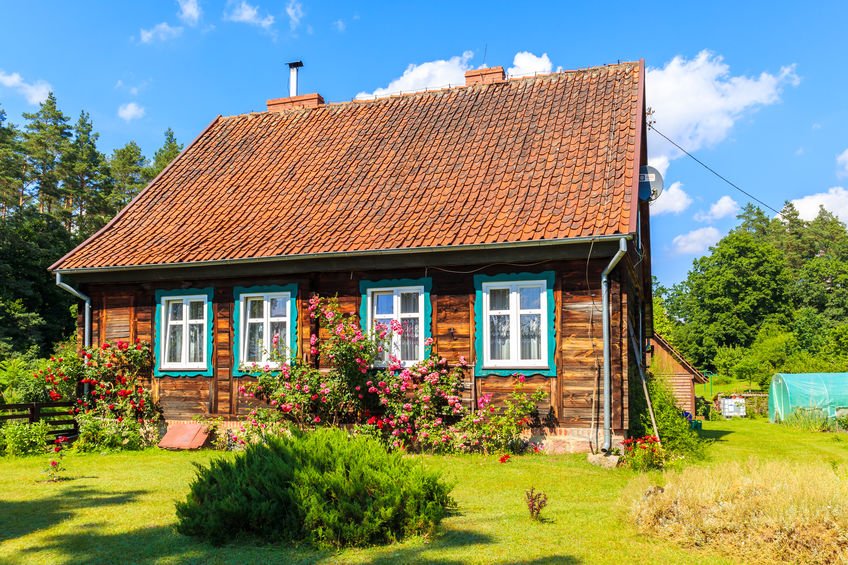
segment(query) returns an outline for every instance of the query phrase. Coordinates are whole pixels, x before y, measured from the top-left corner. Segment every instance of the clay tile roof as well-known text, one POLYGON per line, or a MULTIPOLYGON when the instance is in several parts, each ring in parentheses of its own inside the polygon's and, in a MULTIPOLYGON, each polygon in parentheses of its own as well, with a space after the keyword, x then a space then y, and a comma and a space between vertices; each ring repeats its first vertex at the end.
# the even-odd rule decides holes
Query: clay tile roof
POLYGON ((635 231, 636 176, 641 149, 643 64, 621 64, 421 93, 276 112, 253 113, 215 119, 174 162, 106 226, 51 267, 54 271, 310 255, 326 253, 506 243, 629 233, 635 231))

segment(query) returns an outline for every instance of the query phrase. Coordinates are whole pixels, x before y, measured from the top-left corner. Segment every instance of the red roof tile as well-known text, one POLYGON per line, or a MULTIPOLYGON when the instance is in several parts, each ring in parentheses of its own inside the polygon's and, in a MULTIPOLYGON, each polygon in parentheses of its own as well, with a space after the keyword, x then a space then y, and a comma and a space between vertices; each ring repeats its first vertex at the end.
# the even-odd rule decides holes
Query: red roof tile
POLYGON ((180 156, 108 225, 51 267, 62 270, 199 262, 313 254, 531 241, 628 233, 632 231, 642 115, 642 67, 638 62, 366 101, 217 118, 180 156))

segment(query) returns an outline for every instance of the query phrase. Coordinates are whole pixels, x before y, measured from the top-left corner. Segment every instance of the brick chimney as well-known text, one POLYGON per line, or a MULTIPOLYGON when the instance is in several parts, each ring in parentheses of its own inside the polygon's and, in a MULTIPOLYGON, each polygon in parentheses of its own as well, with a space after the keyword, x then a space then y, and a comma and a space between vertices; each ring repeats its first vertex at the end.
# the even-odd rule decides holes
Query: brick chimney
POLYGON ((505 74, 502 66, 496 66, 494 67, 477 69, 466 71, 465 75, 466 85, 467 86, 482 84, 488 84, 505 81, 505 74))
POLYGON ((280 112, 288 110, 307 108, 312 108, 320 106, 324 104, 324 99, 319 93, 312 93, 308 94, 267 100, 267 112, 280 112))
POLYGON ((314 93, 302 95, 298 95, 298 70, 303 67, 302 61, 294 61, 287 64, 290 70, 289 97, 273 99, 267 101, 267 108, 268 112, 281 112, 287 110, 317 107, 324 104, 324 100, 320 94, 314 93))

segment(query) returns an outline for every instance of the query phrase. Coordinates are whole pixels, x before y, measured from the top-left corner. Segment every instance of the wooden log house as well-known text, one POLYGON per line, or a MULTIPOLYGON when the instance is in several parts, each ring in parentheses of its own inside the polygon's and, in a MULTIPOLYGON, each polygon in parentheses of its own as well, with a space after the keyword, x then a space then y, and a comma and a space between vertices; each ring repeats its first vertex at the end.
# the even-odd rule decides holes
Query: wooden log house
MULTIPOLYGON (((95 346, 106 340, 141 338, 154 344, 154 387, 169 422, 207 413, 235 419, 251 407, 236 391, 245 380, 244 362, 262 359, 261 337, 281 331, 292 357, 311 364, 309 337, 317 330, 305 310, 311 295, 337 295, 345 312, 359 313, 365 327, 376 319, 400 318, 408 329, 397 349, 409 363, 423 355, 423 340, 433 336, 437 353, 455 362, 462 355, 469 363, 465 402, 490 392, 496 400, 512 390, 515 374, 524 374, 530 387, 548 391, 550 399, 540 409, 551 425, 543 432, 569 449, 598 448, 605 432, 618 440, 629 428, 631 395, 641 394, 638 372, 651 331, 650 208, 638 195, 639 169, 647 163, 643 62, 636 62, 522 78, 506 78, 501 67, 468 71, 465 86, 327 105, 317 93, 268 101, 268 111, 217 118, 108 225, 50 267, 90 304, 89 338, 95 346), (609 312, 603 312, 602 279, 609 268, 609 312)), ((80 308, 80 333, 86 332, 86 319, 80 308)))

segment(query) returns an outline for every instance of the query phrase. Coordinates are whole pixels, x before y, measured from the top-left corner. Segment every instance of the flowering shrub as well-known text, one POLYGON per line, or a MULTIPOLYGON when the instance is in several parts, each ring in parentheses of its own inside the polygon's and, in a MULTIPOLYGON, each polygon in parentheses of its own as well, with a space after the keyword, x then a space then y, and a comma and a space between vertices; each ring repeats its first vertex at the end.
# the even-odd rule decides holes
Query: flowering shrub
POLYGON ((656 436, 651 435, 647 435, 642 437, 625 439, 622 443, 625 463, 635 470, 640 471, 644 471, 654 469, 661 469, 665 462, 665 453, 656 436))
POLYGON ((54 458, 50 460, 48 465, 45 470, 49 481, 56 482, 62 479, 62 474, 65 470, 63 465, 64 451, 64 446, 68 440, 68 438, 64 436, 59 436, 54 440, 54 444, 52 450, 54 458))
MULTIPOLYGON (((309 316, 318 322, 326 337, 319 342, 317 334, 310 338, 310 353, 326 360, 330 370, 321 370, 299 363, 287 363, 272 347, 269 364, 252 366, 257 382, 241 387, 241 394, 266 399, 282 419, 301 429, 352 422, 358 434, 379 438, 386 445, 403 450, 435 452, 521 452, 529 445, 521 439, 521 433, 536 421, 536 404, 547 396, 543 391, 529 394, 522 391, 524 376, 516 376, 516 389, 499 408, 492 405, 490 394, 480 398, 477 411, 470 411, 461 401, 467 364, 463 358, 454 366, 432 352, 433 339, 424 341, 428 357, 412 366, 404 367, 402 362, 387 351, 392 338, 403 331, 400 323, 377 324, 372 332, 364 332, 355 316, 342 314, 335 298, 323 299, 316 296, 309 300, 309 316), (384 369, 372 369, 376 359, 386 360, 384 369)), ((268 433, 253 413, 251 424, 238 438, 240 443, 250 443, 251 439, 261 440, 268 433)))
POLYGON ((88 393, 78 399, 75 409, 80 435, 75 445, 76 449, 83 451, 110 449, 139 449, 156 443, 159 438, 159 422, 162 411, 153 400, 150 390, 144 386, 143 379, 150 374, 151 356, 149 344, 138 340, 133 344, 119 340, 113 344, 106 342, 100 347, 86 349, 82 354, 85 361, 81 383, 88 386, 88 393))
POLYGON ((290 424, 286 420, 282 411, 260 408, 251 411, 248 419, 242 422, 237 430, 223 430, 227 438, 228 449, 235 450, 240 450, 251 444, 264 443, 270 437, 276 437, 289 434, 290 424))
POLYGON ((42 382, 49 399, 54 402, 73 400, 77 397, 77 387, 83 374, 84 366, 83 359, 72 351, 65 351, 64 354, 51 356, 44 367, 34 373, 33 377, 38 381, 42 382))

